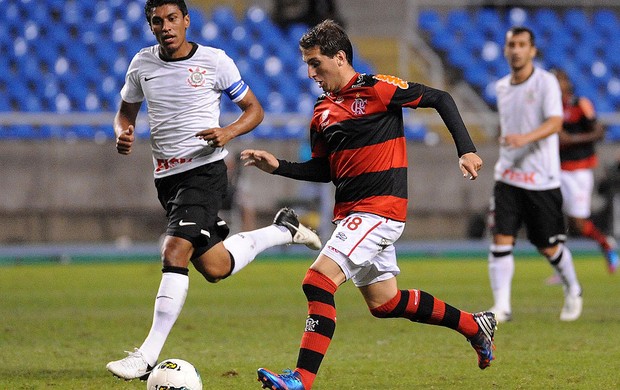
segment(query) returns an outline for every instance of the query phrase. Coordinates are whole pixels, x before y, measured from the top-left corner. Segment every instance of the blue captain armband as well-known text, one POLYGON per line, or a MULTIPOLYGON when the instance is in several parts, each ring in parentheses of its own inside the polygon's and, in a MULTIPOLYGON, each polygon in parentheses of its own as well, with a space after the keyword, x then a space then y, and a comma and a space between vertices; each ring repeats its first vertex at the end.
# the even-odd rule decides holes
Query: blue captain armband
POLYGON ((247 84, 241 79, 233 84, 224 91, 229 98, 234 102, 239 101, 245 94, 249 88, 247 84))

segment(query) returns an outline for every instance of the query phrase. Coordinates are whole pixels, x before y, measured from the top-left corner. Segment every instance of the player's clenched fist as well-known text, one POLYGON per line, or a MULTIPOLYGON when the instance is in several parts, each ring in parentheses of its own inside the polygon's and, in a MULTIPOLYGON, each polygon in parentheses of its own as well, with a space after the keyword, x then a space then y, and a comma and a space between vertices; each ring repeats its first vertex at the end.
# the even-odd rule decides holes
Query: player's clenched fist
POLYGON ((116 145, 117 153, 126 155, 131 153, 131 148, 133 143, 135 139, 134 132, 134 125, 129 125, 127 129, 121 132, 117 138, 116 145))

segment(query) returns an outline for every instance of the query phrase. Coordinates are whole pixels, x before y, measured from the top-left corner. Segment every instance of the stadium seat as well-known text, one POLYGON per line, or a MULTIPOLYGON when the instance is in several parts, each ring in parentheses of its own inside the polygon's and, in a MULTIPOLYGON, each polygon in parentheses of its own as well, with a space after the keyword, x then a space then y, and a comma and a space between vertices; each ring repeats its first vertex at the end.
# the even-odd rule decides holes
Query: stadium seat
POLYGON ((563 68, 575 82, 575 88, 579 93, 596 100, 602 112, 612 112, 620 110, 620 81, 617 76, 620 72, 620 42, 617 38, 620 34, 620 24, 617 11, 609 9, 598 9, 591 11, 579 8, 572 8, 561 11, 551 8, 511 8, 504 10, 496 8, 482 8, 475 10, 460 9, 448 11, 446 17, 431 8, 419 12, 418 26, 426 35, 431 46, 444 58, 447 65, 462 73, 463 77, 479 91, 483 99, 492 107, 495 103, 494 81, 510 72, 502 54, 505 30, 514 25, 524 25, 532 29, 536 36, 539 58, 535 61, 541 66, 563 68))
MULTIPOLYGON (((117 110, 120 99, 119 94, 130 59, 142 48, 157 43, 144 20, 143 1, 133 0, 100 0, 89 6, 87 2, 59 0, 10 0, 3 5, 4 17, 0 27, 0 48, 5 54, 0 61, 0 66, 6 70, 0 77, 0 111, 22 110, 26 111, 85 112, 117 110)), ((191 22, 188 36, 192 40, 224 49, 237 63, 243 76, 269 112, 279 113, 296 112, 307 114, 321 90, 307 78, 306 66, 300 59, 297 42, 308 26, 301 24, 291 25, 284 29, 276 25, 265 11, 252 5, 239 20, 232 8, 227 6, 218 6, 208 14, 197 8, 189 8, 191 22)), ((14 136, 25 134, 29 137, 73 137, 82 138, 106 136, 104 131, 93 126, 78 126, 73 128, 53 126, 43 126, 34 131, 25 131, 19 126, 6 133, 14 136)), ((265 137, 298 137, 302 132, 295 126, 281 126, 277 129, 269 127, 264 130, 265 137)), ((372 73, 372 66, 355 52, 356 67, 363 72, 372 73)), ((238 112, 236 105, 222 98, 222 110, 226 112, 238 112)), ((138 136, 149 136, 147 130, 138 136)))

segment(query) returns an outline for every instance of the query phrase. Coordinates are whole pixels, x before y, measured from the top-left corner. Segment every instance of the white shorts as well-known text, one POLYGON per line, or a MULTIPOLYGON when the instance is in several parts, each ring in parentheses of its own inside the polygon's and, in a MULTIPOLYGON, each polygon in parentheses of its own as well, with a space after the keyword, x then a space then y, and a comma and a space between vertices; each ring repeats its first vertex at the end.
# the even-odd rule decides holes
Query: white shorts
POLYGON ((567 216, 577 218, 589 218, 591 214, 591 201, 594 182, 593 173, 591 169, 582 169, 578 170, 570 171, 561 170, 561 190, 563 198, 563 211, 567 216))
POLYGON ((350 278, 357 287, 365 286, 381 281, 389 279, 399 274, 400 270, 397 265, 396 253, 393 245, 403 232, 405 223, 392 220, 369 213, 352 213, 339 222, 331 237, 322 249, 321 253, 335 261, 343 271, 348 281, 350 278))

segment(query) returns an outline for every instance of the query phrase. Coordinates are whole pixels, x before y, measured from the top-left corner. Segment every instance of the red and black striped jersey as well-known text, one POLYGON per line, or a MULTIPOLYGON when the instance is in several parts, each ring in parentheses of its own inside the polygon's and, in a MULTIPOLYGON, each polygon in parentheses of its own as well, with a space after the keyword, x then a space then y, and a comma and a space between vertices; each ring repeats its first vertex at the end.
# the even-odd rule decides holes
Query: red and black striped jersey
MULTIPOLYGON (((567 147, 561 147, 560 152, 561 168, 564 170, 589 169, 596 167, 598 163, 595 148, 595 142, 588 142, 571 145, 567 147)), ((588 110, 592 110, 592 116, 594 111, 589 100, 582 101, 579 97, 573 97, 571 100, 564 104, 563 108, 564 112, 563 129, 570 134, 581 134, 593 131, 593 122, 597 119, 594 117, 589 118, 580 104, 588 104, 588 110)))
POLYGON ((321 182, 332 182, 336 185, 334 220, 341 220, 354 211, 370 213, 405 222, 407 210, 407 154, 402 111, 402 107, 417 108, 428 107, 436 109, 453 137, 459 157, 476 149, 463 122, 453 99, 447 92, 416 83, 408 82, 392 76, 356 74, 346 86, 336 93, 325 93, 316 102, 310 128, 312 157, 309 161, 297 163, 279 159, 279 167, 272 173, 294 179, 321 182))
POLYGON ((334 220, 342 219, 352 211, 368 212, 399 221, 405 221, 407 208, 407 154, 402 111, 402 107, 416 108, 423 90, 420 84, 409 83, 392 76, 358 74, 350 83, 336 94, 326 93, 319 98, 315 106, 310 128, 312 152, 312 158, 328 158, 331 178, 336 187, 334 214, 334 220))

